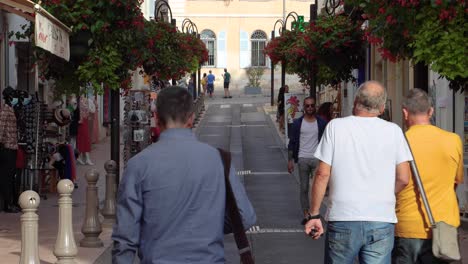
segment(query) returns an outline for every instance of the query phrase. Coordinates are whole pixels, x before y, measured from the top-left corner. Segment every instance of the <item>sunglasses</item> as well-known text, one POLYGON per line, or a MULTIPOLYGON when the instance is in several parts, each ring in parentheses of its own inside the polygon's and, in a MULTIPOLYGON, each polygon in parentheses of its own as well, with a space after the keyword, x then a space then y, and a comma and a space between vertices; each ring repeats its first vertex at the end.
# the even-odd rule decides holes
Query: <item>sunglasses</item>
POLYGON ((307 108, 308 107, 315 107, 315 104, 306 104, 303 106, 307 108))

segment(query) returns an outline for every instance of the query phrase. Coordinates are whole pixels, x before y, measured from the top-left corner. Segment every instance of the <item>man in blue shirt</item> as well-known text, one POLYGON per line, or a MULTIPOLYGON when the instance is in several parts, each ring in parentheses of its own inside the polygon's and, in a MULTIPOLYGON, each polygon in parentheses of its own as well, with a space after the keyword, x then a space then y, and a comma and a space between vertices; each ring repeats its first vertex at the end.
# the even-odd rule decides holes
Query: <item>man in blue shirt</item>
MULTIPOLYGON (((198 264, 212 263, 217 264, 225 263, 223 239, 224 232, 226 195, 225 187, 224 168, 218 150, 197 140, 191 130, 194 118, 192 98, 186 89, 179 87, 170 87, 159 92, 157 100, 157 110, 159 126, 162 132, 158 142, 148 147, 129 160, 118 193, 116 211, 117 220, 113 232, 114 247, 112 253, 114 264, 125 264, 132 263, 137 251, 142 264, 152 263, 165 264, 185 263, 198 264)), ((231 167, 229 177, 245 229, 249 228, 256 222, 256 215, 241 183, 235 173, 235 169, 231 167)))
POLYGON ((207 77, 207 88, 210 98, 212 97, 214 90, 214 86, 215 76, 213 75, 211 70, 209 70, 209 73, 207 77))

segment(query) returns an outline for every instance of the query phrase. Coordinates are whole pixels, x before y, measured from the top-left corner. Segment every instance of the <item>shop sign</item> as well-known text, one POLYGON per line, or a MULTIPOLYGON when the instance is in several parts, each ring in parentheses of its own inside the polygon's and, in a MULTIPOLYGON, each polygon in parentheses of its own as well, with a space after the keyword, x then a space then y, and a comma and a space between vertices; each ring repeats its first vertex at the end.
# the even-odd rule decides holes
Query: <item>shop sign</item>
POLYGON ((35 18, 35 34, 36 46, 40 47, 68 61, 70 57, 69 38, 69 34, 63 29, 38 12, 37 11, 35 18))

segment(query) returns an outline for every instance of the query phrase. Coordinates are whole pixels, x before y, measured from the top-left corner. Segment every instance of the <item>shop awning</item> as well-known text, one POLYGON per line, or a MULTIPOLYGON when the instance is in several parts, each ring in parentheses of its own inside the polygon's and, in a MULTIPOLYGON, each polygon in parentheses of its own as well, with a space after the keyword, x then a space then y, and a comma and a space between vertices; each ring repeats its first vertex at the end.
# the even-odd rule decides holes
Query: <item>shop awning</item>
POLYGON ((70 56, 69 43, 69 34, 72 30, 40 6, 40 5, 29 0, 3 0, 0 4, 0 8, 8 12, 13 13, 35 23, 35 40, 36 45, 68 61, 70 56))

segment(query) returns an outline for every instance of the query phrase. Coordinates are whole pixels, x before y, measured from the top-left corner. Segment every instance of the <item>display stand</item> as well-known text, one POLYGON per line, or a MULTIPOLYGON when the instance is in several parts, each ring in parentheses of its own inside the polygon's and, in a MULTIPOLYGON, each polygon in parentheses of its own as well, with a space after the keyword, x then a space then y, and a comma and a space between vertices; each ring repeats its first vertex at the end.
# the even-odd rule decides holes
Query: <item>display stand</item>
POLYGON ((124 144, 124 154, 123 156, 124 166, 126 166, 128 160, 151 144, 150 117, 151 119, 150 106, 151 101, 150 96, 151 90, 130 90, 124 100, 124 138, 123 136, 124 144))

